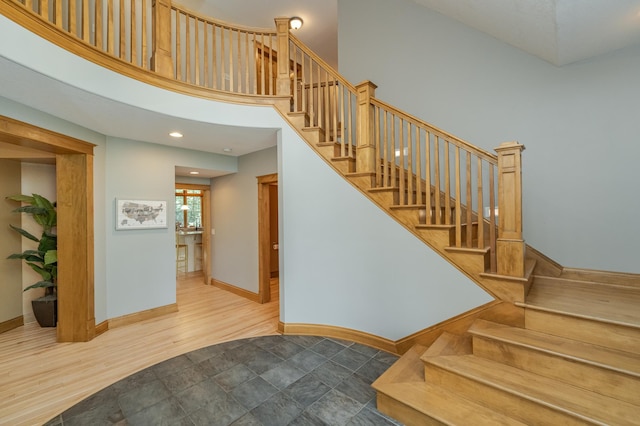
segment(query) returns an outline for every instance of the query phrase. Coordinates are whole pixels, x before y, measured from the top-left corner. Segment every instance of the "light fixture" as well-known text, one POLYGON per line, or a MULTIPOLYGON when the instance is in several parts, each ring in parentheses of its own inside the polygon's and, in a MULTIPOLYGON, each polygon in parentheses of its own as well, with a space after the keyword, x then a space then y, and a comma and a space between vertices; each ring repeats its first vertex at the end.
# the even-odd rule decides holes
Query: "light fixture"
POLYGON ((183 136, 183 134, 177 131, 172 131, 174 132, 169 133, 170 136, 176 138, 182 138, 183 136))
POLYGON ((181 210, 185 211, 190 209, 188 205, 182 205, 181 208, 181 210))
POLYGON ((197 171, 190 171, 189 174, 193 175, 197 175, 200 173, 197 171))
POLYGON ((303 24, 303 20, 299 17, 293 17, 289 19, 289 25, 290 29, 295 30, 299 29, 301 28, 303 24))
POLYGON ((232 148, 230 148, 226 147, 228 148, 223 148, 223 152, 228 153, 232 152, 232 148))

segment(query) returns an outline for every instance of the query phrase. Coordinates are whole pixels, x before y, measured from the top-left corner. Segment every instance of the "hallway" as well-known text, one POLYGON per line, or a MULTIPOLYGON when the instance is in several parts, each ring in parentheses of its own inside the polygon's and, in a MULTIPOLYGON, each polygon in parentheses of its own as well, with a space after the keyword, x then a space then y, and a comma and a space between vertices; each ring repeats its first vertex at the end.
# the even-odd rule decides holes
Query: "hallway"
POLYGON ((0 425, 31 425, 43 423, 92 394, 121 379, 157 363, 194 350, 222 342, 244 338, 276 334, 279 312, 278 298, 268 304, 260 305, 226 291, 201 284, 201 278, 198 274, 177 281, 177 294, 178 312, 110 330, 87 343, 56 343, 56 330, 39 328, 38 323, 31 323, 0 335, 0 425))

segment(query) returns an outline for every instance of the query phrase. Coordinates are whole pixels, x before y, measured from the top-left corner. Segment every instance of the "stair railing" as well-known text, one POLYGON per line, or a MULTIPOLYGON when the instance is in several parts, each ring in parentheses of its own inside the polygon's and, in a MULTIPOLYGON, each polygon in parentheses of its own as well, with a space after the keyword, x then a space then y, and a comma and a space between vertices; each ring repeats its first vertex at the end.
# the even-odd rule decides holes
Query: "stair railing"
POLYGON ((422 208, 423 224, 429 226, 449 226, 455 229, 454 248, 477 250, 489 248, 491 259, 490 273, 512 277, 524 277, 524 242, 522 235, 521 144, 506 143, 497 148, 497 157, 375 98, 375 84, 364 82, 355 87, 289 32, 287 18, 275 18, 276 29, 251 29, 204 17, 164 0, 12 0, 17 4, 58 30, 98 50, 127 63, 188 84, 221 91, 265 97, 286 96, 290 98, 290 111, 304 114, 308 126, 321 128, 327 142, 340 144, 340 156, 356 157, 356 172, 373 174, 374 188, 398 188, 398 206, 422 208))

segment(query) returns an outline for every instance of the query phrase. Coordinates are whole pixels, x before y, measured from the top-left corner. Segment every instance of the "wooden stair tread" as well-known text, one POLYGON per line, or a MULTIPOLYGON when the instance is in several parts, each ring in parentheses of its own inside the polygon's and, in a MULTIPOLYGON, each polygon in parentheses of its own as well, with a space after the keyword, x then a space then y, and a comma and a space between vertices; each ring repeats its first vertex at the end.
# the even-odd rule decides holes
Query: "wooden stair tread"
POLYGON ((524 423, 471 401, 438 386, 423 382, 413 382, 409 383, 389 383, 380 392, 413 408, 444 424, 465 426, 470 424, 487 425, 526 425, 524 423))
POLYGON ((638 406, 592 392, 532 373, 472 355, 460 355, 429 358, 428 363, 467 378, 518 396, 587 421, 609 424, 634 424, 638 416, 638 406))
POLYGON ((571 280, 564 280, 560 284, 556 280, 536 278, 523 306, 530 308, 539 309, 575 315, 585 318, 594 319, 631 327, 640 328, 640 290, 630 287, 614 286, 571 280))
POLYGON ((468 425, 471 419, 477 424, 508 425, 523 425, 523 423, 464 398, 436 385, 424 382, 424 366, 420 356, 426 351, 426 347, 417 344, 410 349, 371 385, 378 392, 383 394, 443 423, 451 425, 468 425))
POLYGON ((534 331, 505 325, 484 320, 476 320, 469 329, 470 334, 535 349, 548 353, 552 353, 566 358, 631 375, 640 378, 640 354, 625 352, 600 346, 534 331))

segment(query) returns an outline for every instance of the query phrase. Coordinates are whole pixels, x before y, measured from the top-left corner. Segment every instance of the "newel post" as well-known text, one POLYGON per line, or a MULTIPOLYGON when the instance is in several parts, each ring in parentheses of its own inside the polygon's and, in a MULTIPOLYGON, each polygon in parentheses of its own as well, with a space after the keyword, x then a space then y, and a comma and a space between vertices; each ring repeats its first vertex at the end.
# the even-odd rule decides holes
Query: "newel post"
POLYGON ((374 110, 370 100, 375 96, 376 85, 369 81, 364 81, 356 86, 357 98, 357 112, 356 116, 357 124, 357 132, 356 137, 357 145, 356 168, 356 172, 367 172, 371 173, 375 172, 375 167, 376 161, 373 126, 374 126, 374 110))
POLYGON ((279 17, 275 19, 277 35, 277 39, 276 43, 278 55, 277 68, 276 91, 276 95, 281 96, 291 96, 291 81, 289 61, 290 54, 289 43, 289 18, 285 17, 279 17))
POLYGON ((525 147, 517 142, 505 142, 495 149, 498 154, 498 214, 499 220, 498 237, 496 244, 497 275, 520 277, 524 277, 525 271, 525 243, 523 239, 522 208, 522 177, 521 154, 525 147))
POLYGON ((166 77, 173 78, 174 76, 173 63, 171 55, 171 0, 153 0, 152 5, 152 30, 153 50, 150 67, 152 71, 166 77))

